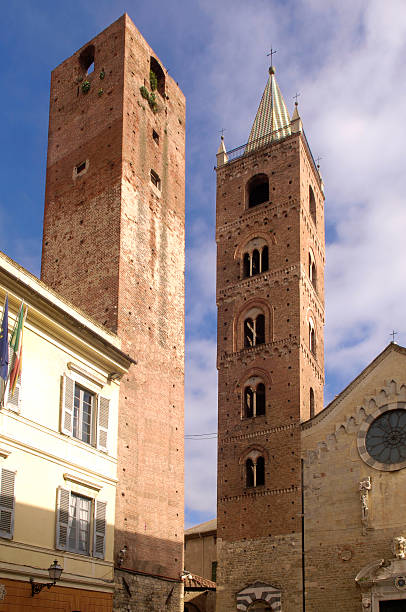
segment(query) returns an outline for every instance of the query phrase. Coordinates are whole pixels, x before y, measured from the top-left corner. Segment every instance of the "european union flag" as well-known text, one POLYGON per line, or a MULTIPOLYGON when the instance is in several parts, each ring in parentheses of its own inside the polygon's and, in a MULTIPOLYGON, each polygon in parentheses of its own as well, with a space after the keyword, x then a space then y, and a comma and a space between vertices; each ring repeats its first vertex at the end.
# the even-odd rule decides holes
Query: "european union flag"
POLYGON ((6 381, 8 376, 9 355, 8 334, 8 296, 6 295, 4 306, 3 315, 0 334, 0 377, 6 381))

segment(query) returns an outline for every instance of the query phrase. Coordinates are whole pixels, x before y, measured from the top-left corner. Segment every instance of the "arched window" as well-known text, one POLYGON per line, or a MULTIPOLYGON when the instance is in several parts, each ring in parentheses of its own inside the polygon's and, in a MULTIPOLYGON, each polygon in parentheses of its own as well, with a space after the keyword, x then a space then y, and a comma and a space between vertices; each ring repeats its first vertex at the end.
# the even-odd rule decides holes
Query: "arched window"
POLYGON ((258 174, 251 178, 247 186, 247 192, 248 206, 249 208, 254 207, 265 202, 269 201, 269 181, 267 175, 263 174, 258 174))
POLYGON ((316 346, 315 329, 313 320, 310 316, 309 321, 309 347, 312 353, 315 354, 316 348, 316 346))
POLYGON ((310 214, 315 224, 316 224, 316 203, 314 193, 312 188, 309 184, 309 208, 310 214))
POLYGON ((248 458, 245 463, 246 475, 246 487, 252 487, 263 486, 265 483, 265 462, 264 457, 260 456, 255 459, 248 458))
POLYGON ((244 347, 248 348, 256 345, 265 343, 265 318, 263 314, 258 314, 255 319, 250 318, 250 317, 244 320, 244 347))
POLYGON ((79 57, 79 62, 82 69, 82 73, 85 75, 89 74, 94 71, 95 49, 94 45, 90 45, 84 49, 81 53, 79 57))
POLYGON ((310 388, 310 394, 309 392, 310 400, 310 418, 312 418, 313 417, 315 413, 314 398, 314 393, 313 388, 310 388))
POLYGON ((263 383, 259 383, 255 386, 249 386, 245 387, 244 392, 244 415, 246 418, 250 418, 263 415, 265 414, 265 386, 263 383))
POLYGON ((249 457, 246 462, 246 487, 254 487, 255 485, 255 475, 254 462, 249 457))
POLYGON ((161 96, 165 98, 165 75, 162 68, 158 62, 154 57, 150 57, 150 87, 153 92, 155 88, 161 96))
POLYGON ((315 289, 316 287, 316 268, 314 255, 311 249, 309 251, 309 267, 308 271, 309 279, 315 289))

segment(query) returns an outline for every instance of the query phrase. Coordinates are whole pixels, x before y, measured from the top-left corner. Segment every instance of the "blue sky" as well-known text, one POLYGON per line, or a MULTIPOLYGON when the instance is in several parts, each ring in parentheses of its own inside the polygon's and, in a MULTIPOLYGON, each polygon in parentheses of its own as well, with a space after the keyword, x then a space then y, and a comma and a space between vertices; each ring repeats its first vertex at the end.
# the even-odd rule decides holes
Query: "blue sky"
MULTIPOLYGON (((321 155, 321 168, 326 190, 327 261, 326 266, 326 402, 331 400, 388 342, 391 329, 398 330, 397 342, 406 344, 405 313, 406 281, 404 248, 406 223, 404 153, 404 102, 406 95, 404 60, 406 53, 406 7, 403 0, 354 0, 350 3, 337 0, 178 0, 135 1, 73 0, 69 3, 44 0, 20 0, 2 6, 1 69, 3 92, 0 101, 2 124, 0 215, 1 249, 32 272, 39 275, 45 178, 50 70, 126 11, 185 93, 187 100, 187 167, 186 186, 187 236, 187 290, 186 433, 199 433, 216 431, 215 308, 215 175, 213 168, 221 128, 225 128, 225 143, 229 150, 246 142, 266 81, 270 46, 279 50, 274 59, 278 82, 290 112, 295 92, 300 92, 299 109, 314 156, 321 155)), ((186 441, 186 525, 215 516, 216 440, 186 441)))

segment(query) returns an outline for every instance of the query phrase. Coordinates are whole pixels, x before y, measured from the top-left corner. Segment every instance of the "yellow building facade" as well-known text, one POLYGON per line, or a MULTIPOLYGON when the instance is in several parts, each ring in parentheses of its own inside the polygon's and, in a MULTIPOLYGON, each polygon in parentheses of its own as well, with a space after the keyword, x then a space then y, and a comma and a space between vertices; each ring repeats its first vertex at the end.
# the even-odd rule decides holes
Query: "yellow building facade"
POLYGON ((28 309, 23 336, 23 362, 21 375, 13 397, 7 392, 0 413, 0 610, 15 612, 31 609, 90 612, 111 610, 114 585, 114 566, 113 551, 117 463, 118 400, 120 380, 134 362, 121 351, 118 338, 62 299, 37 279, 4 255, 0 253, 0 302, 8 293, 9 307, 9 332, 13 328, 22 300, 28 309), (33 594, 39 588, 35 584, 50 583, 48 569, 56 559, 64 571, 56 585, 33 594))

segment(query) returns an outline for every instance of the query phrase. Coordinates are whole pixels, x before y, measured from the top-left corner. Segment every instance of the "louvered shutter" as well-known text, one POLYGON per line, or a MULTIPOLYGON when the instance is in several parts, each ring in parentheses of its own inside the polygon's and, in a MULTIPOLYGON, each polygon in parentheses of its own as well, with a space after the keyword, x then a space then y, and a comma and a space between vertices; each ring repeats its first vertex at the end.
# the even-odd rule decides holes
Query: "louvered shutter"
POLYGON ((57 502, 56 525, 56 549, 67 550, 69 517, 70 499, 70 491, 59 487, 57 494, 57 502))
POLYGON ((110 400, 104 397, 99 396, 98 401, 97 429, 97 447, 102 450, 107 451, 108 441, 108 432, 109 412, 109 408, 110 400))
POLYGON ((20 407, 21 391, 21 372, 17 379, 16 385, 14 390, 14 394, 12 395, 10 387, 8 387, 7 407, 18 412, 20 407))
POLYGON ((13 535, 15 502, 14 494, 15 476, 15 472, 5 469, 1 469, 1 476, 0 501, 0 537, 11 539, 13 535))
POLYGON ((105 553, 106 524, 106 509, 107 503, 99 500, 95 500, 94 534, 93 543, 93 549, 94 547, 93 556, 104 559, 105 553))
POLYGON ((72 436, 73 432, 73 421, 74 399, 74 395, 75 385, 74 380, 64 374, 63 381, 62 406, 61 423, 61 431, 66 434, 72 436))

